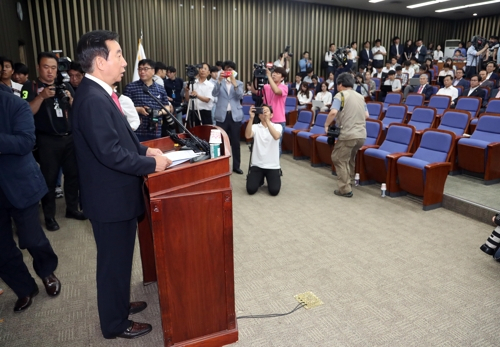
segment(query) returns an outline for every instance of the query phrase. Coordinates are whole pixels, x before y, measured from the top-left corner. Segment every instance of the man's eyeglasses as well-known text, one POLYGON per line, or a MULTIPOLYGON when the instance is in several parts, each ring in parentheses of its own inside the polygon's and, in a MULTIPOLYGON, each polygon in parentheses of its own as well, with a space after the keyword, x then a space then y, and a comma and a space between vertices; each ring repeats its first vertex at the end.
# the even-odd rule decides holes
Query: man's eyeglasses
POLYGON ((138 68, 138 71, 141 72, 143 71, 146 72, 153 69, 154 68, 148 67, 141 67, 143 68, 138 68))

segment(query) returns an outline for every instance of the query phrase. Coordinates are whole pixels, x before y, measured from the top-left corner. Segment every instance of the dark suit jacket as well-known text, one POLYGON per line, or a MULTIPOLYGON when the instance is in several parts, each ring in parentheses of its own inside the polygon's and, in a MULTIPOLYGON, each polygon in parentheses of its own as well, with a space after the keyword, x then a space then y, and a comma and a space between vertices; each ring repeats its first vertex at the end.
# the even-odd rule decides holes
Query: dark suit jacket
MULTIPOLYGON (((403 45, 400 43, 398 47, 399 49, 399 53, 400 57, 397 61, 400 65, 403 61, 404 55, 404 45, 403 45)), ((394 56, 395 57, 397 56, 397 52, 395 44, 390 46, 389 55, 389 59, 394 56)))
POLYGON ((465 89, 469 89, 470 85, 470 82, 466 80, 463 77, 458 83, 456 86, 461 86, 465 89))
MULTIPOLYGON (((423 44, 420 49, 419 55, 417 60, 418 60, 419 63, 422 64, 426 61, 425 60, 427 53, 427 49, 423 44)), ((417 52, 418 48, 419 47, 415 47, 414 53, 414 57, 417 52)))
POLYGON ((0 110, 2 110, 2 114, 0 118, 0 187, 9 201, 15 208, 22 209, 30 206, 38 202, 48 191, 44 178, 32 154, 32 150, 35 144, 35 133, 34 118, 28 103, 17 96, 11 93, 0 91, 0 110))
MULTIPOLYGON (((425 96, 425 100, 429 100, 432 95, 433 91, 433 87, 431 85, 427 84, 426 84, 421 94, 425 96)), ((417 94, 419 87, 420 89, 420 85, 416 86, 414 86, 413 92, 417 94)))
POLYGON ((483 102, 485 99, 485 92, 483 89, 477 88, 473 91, 471 95, 468 95, 470 88, 466 89, 465 89, 462 95, 463 96, 479 97, 483 99, 483 102))
POLYGON ((142 176, 154 172, 156 165, 154 158, 144 156, 148 148, 140 144, 135 134, 130 127, 126 119, 106 91, 97 83, 87 78, 83 78, 75 97, 73 105, 73 135, 79 172, 81 197, 86 216, 90 219, 102 222, 118 222, 132 219, 143 213, 144 205, 141 187, 143 183, 142 176))
POLYGON ((363 65, 366 67, 368 64, 370 58, 373 62, 373 54, 370 48, 368 55, 365 48, 362 48, 359 53, 360 58, 359 61, 359 65, 363 65))

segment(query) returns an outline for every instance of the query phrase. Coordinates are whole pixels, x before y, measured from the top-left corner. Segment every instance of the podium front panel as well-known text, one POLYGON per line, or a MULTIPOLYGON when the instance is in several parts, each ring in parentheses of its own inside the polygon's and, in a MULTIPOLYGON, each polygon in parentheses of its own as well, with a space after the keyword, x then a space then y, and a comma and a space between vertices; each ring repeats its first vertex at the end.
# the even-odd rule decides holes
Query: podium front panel
POLYGON ((208 343, 207 345, 221 345, 237 341, 234 295, 234 273, 232 223, 232 194, 230 189, 225 189, 170 195, 153 198, 150 202, 157 277, 165 345, 170 346, 186 345, 185 341, 193 340, 202 341, 204 336, 215 344, 208 343), (225 343, 215 343, 216 338, 225 343))

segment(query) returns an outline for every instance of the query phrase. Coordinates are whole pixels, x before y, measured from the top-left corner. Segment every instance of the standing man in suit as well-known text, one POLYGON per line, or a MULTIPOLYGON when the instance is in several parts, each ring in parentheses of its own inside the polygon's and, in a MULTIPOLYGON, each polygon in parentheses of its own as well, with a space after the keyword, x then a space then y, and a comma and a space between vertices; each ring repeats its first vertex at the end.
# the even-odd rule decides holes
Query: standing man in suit
POLYGON ((428 84, 428 75, 426 74, 422 74, 419 78, 420 84, 418 87, 409 85, 405 87, 404 91, 403 102, 406 100, 408 94, 414 92, 420 94, 425 95, 425 100, 429 100, 432 94, 433 90, 432 86, 428 84))
POLYGON ((389 55, 391 57, 396 57, 397 63, 401 65, 403 62, 403 48, 401 44, 400 43, 400 38, 396 36, 396 37, 393 38, 393 45, 390 46, 390 50, 389 55))
POLYGON ((221 127, 228 135, 230 142, 232 151, 233 171, 238 174, 244 174, 240 167, 240 134, 241 122, 243 118, 243 113, 240 101, 242 100, 244 92, 243 87, 243 83, 235 78, 234 70, 236 70, 236 64, 231 61, 225 61, 223 65, 224 72, 219 75, 218 81, 215 85, 212 94, 217 100, 214 118, 217 126, 221 127))
POLYGON ((369 41, 365 41, 363 45, 363 49, 360 50, 360 54, 359 55, 360 57, 359 62, 360 66, 363 65, 365 66, 372 65, 373 59, 373 53, 370 48, 370 43, 369 41))
POLYGON ((426 55, 427 55, 427 49, 423 44, 422 39, 418 39, 416 42, 416 46, 415 48, 414 55, 417 60, 419 64, 424 64, 426 55))
POLYGON ((143 175, 164 170, 171 164, 170 160, 163 156, 160 150, 141 145, 122 112, 117 96, 113 91, 113 85, 121 80, 127 64, 123 57, 117 34, 109 31, 98 30, 84 34, 78 43, 76 52, 79 61, 86 74, 80 85, 73 107, 74 113, 73 124, 76 154, 80 176, 82 203, 91 222, 97 247, 97 271, 96 275, 99 317, 103 336, 108 339, 119 337, 128 339, 142 336, 153 330, 150 324, 132 322, 127 316, 143 311, 148 305, 144 302, 130 302, 130 285, 133 253, 137 226, 137 217, 144 213, 144 204, 142 192, 143 175))
MULTIPOLYGON (((0 277, 15 293, 18 297, 14 307, 14 312, 20 312, 26 309, 32 304, 32 300, 39 292, 38 286, 30 274, 23 260, 23 255, 17 247, 13 237, 12 222, 13 218, 16 225, 20 248, 28 250, 33 259, 33 266, 37 275, 41 278, 49 296, 57 296, 61 289, 61 284, 53 273, 58 264, 58 257, 54 252, 40 224, 39 215, 39 201, 48 191, 47 186, 39 168, 31 152, 35 143, 35 129, 33 117, 28 103, 13 94, 12 90, 4 91, 0 89, 0 148, 0 277)), ((0 70, 4 62, 0 60, 0 70)))

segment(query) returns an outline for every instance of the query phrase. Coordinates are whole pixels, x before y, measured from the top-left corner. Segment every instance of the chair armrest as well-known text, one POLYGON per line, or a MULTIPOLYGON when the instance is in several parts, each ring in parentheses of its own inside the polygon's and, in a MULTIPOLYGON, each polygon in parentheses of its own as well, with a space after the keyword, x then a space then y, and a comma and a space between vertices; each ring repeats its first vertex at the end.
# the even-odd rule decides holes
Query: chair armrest
POLYGON ((394 153, 387 155, 388 160, 389 159, 393 159, 396 160, 404 156, 408 157, 412 157, 413 155, 413 153, 405 152, 401 152, 399 153, 394 153))
POLYGON ((308 137, 312 140, 316 140, 315 139, 320 136, 325 136, 328 134, 324 133, 322 134, 313 134, 308 137))
POLYGON ((451 166, 451 163, 447 162, 440 162, 436 163, 433 163, 425 165, 425 169, 428 170, 437 170, 440 168, 446 168, 444 169, 447 173, 448 172, 451 166))
POLYGON ((310 129, 294 129, 296 130, 292 130, 292 134, 297 134, 299 132, 307 131, 310 129))

